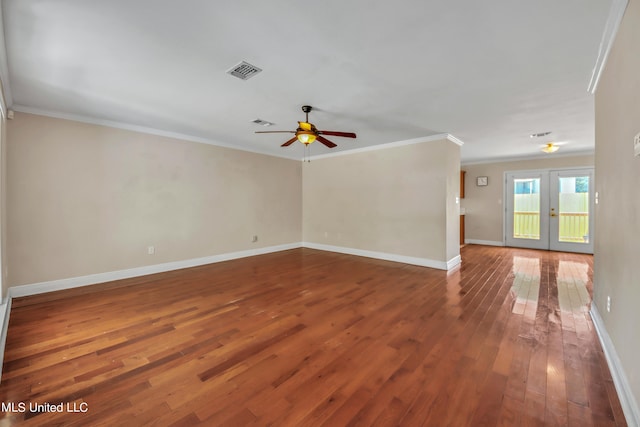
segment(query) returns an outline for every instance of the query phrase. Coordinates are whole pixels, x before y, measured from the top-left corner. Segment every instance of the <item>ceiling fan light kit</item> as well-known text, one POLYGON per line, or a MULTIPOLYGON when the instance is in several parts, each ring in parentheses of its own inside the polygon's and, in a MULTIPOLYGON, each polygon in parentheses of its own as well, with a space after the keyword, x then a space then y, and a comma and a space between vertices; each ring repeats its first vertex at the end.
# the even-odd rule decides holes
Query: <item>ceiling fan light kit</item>
POLYGON ((297 140, 306 145, 313 143, 317 138, 317 137, 313 132, 307 131, 297 131, 296 134, 297 140))
POLYGON ((306 117, 304 122, 298 122, 298 128, 294 131, 257 131, 254 133, 294 133, 295 136, 280 146, 287 147, 297 140, 307 146, 317 140, 318 141, 329 148, 337 147, 337 145, 323 136, 322 135, 338 136, 341 137, 356 138, 356 134, 351 132, 342 132, 336 131, 318 130, 315 125, 309 122, 308 115, 312 110, 311 106, 306 105, 302 107, 302 111, 305 113, 306 117))

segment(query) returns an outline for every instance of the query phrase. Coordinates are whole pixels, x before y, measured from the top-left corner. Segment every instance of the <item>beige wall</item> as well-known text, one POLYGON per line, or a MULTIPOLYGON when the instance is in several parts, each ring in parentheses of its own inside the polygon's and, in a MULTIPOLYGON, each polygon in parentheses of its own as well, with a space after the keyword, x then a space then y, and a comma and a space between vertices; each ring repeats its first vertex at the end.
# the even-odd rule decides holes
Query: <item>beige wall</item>
POLYGON ((594 155, 566 157, 551 155, 547 158, 517 161, 462 165, 462 169, 466 171, 465 182, 465 197, 460 205, 465 209, 465 240, 471 240, 489 242, 503 242, 503 222, 504 172, 511 171, 557 168, 566 168, 588 166, 594 166, 594 155), (475 184, 477 176, 488 176, 488 186, 479 187, 475 184))
POLYGON ((630 383, 636 403, 640 404, 640 364, 637 359, 640 352, 639 330, 640 326, 640 262, 640 157, 633 156, 633 138, 640 130, 640 56, 638 52, 640 37, 640 0, 630 0, 596 93, 596 189, 599 193, 599 203, 596 207, 596 228, 594 278, 594 302, 603 320, 630 383), (606 312, 606 298, 608 294, 612 298, 611 313, 606 312))
POLYGON ((0 269, 1 285, 0 303, 8 294, 7 292, 9 285, 7 274, 8 270, 7 243, 7 210, 6 205, 7 183, 7 150, 6 137, 7 120, 0 116, 0 269))
POLYGON ((13 120, 8 121, 8 185, 7 192, 9 285, 20 285, 208 256, 301 241, 301 162, 235 150, 88 124, 27 114, 16 113, 13 120), (155 245, 156 255, 148 255, 146 248, 155 245), (250 243, 253 235, 259 235, 258 243, 250 243))
MULTIPOLYGON (((5 87, 7 87, 7 75, 0 75, 0 105, 4 113, 5 118, 0 113, 0 284, 0 303, 2 303, 8 294, 7 265, 7 245, 6 194, 7 163, 6 148, 6 129, 7 101, 5 87)), ((6 70, 7 68, 3 23, 2 14, 2 7, 0 7, 0 51, 3 51, 0 55, 0 70, 6 70)))
POLYGON ((446 178, 446 192, 445 196, 446 210, 446 254, 445 259, 449 261, 460 255, 460 177, 460 147, 454 144, 449 143, 445 144, 446 153, 442 160, 445 165, 443 173, 446 178))
POLYGON ((447 140, 435 141, 314 160, 303 165, 303 237, 306 242, 379 252, 445 262, 459 254, 459 227, 454 228, 455 236, 447 236, 448 222, 452 217, 458 223, 458 212, 454 194, 450 192, 451 187, 459 188, 459 165, 460 147, 447 140), (449 247, 451 240, 456 241, 453 248, 449 247))

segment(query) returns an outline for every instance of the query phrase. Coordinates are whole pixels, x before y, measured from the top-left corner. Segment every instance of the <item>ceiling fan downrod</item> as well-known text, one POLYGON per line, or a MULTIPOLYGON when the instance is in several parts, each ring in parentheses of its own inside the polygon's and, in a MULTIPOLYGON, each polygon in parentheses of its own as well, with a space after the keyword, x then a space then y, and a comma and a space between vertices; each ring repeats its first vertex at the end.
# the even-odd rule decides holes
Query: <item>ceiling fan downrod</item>
POLYGON ((303 105, 305 106, 302 106, 302 110, 305 114, 306 115, 305 122, 309 123, 308 116, 309 112, 313 111, 312 110, 312 106, 307 105, 303 105))

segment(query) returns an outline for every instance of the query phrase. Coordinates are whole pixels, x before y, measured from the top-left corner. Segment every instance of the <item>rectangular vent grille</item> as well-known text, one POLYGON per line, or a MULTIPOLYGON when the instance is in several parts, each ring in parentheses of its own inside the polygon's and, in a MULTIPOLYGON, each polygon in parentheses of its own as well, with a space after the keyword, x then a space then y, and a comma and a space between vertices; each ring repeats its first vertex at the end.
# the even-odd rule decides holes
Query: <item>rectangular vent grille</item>
POLYGON ((251 122, 262 126, 270 126, 274 124, 274 123, 264 120, 258 118, 254 120, 251 122))
POLYGON ((243 80, 247 80, 251 77, 262 71, 263 70, 255 66, 244 61, 243 61, 226 71, 227 73, 243 80))

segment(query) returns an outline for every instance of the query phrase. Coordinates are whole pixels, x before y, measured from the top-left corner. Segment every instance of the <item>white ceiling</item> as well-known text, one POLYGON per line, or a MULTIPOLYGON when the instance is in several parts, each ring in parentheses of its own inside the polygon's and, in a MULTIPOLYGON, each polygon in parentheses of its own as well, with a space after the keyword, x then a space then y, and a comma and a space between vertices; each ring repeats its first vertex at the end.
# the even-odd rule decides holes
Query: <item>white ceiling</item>
POLYGON ((304 115, 299 108, 306 103, 315 107, 309 118, 320 129, 357 132, 358 139, 329 137, 340 146, 331 150, 319 144, 311 145, 312 156, 448 132, 463 141, 462 158, 465 162, 541 155, 539 147, 549 139, 532 141, 528 134, 549 131, 552 140, 565 142, 559 153, 592 151, 594 144, 594 100, 587 90, 612 0, 492 0, 484 3, 476 0, 327 1, 293 0, 182 1, 154 0, 3 0, 2 5, 8 69, 8 103, 15 109, 147 128, 204 141, 293 158, 303 158, 302 143, 280 149, 289 134, 255 135, 256 130, 293 130, 304 115), (263 72, 244 82, 225 73, 242 59, 262 68, 263 72), (250 122, 257 117, 277 124, 266 129, 250 122))

